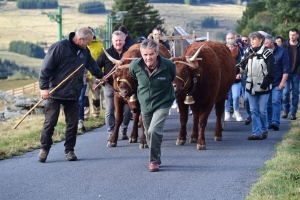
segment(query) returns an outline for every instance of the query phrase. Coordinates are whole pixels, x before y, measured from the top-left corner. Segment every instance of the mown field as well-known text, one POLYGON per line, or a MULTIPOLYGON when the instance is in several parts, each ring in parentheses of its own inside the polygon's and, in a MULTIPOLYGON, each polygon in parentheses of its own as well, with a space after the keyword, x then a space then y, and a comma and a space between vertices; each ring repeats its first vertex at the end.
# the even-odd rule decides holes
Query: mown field
MULTIPOLYGON (((245 6, 235 5, 220 5, 192 6, 184 4, 159 4, 152 4, 155 9, 159 10, 161 17, 166 20, 164 26, 167 31, 167 35, 172 34, 174 26, 181 26, 190 35, 194 29, 198 37, 206 36, 206 32, 210 31, 210 36, 212 37, 217 33, 226 33, 235 29, 237 19, 241 18, 242 13, 245 9, 245 6), (212 16, 217 20, 219 20, 220 27, 216 29, 201 29, 200 25, 202 18, 212 16)), ((15 40, 21 40, 35 42, 41 41, 45 42, 49 45, 57 41, 58 36, 58 24, 55 22, 51 22, 46 15, 41 15, 41 10, 35 9, 17 9, 15 2, 7 2, 4 6, 3 2, 0 7, 0 22, 1 26, 0 35, 0 49, 7 49, 10 41, 15 40)), ((95 14, 91 15, 81 14, 77 12, 79 3, 83 2, 87 2, 87 0, 77 0, 73 1, 69 0, 58 0, 59 4, 63 9, 63 36, 75 30, 79 27, 86 26, 96 27, 105 26, 106 16, 109 12, 114 1, 112 0, 105 0, 104 3, 108 12, 103 14, 95 14)), ((45 12, 56 12, 56 9, 46 9, 45 12)))

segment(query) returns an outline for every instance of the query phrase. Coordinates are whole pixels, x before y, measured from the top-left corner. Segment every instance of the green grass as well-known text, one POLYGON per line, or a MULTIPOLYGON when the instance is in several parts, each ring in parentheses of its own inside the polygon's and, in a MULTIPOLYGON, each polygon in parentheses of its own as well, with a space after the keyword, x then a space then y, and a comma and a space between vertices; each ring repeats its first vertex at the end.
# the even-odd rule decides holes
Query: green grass
POLYGON ((254 184, 250 193, 246 200, 267 200, 271 199, 278 200, 296 200, 300 199, 300 127, 300 121, 296 120, 291 125, 291 130, 285 134, 282 141, 278 143, 276 149, 276 153, 273 159, 267 161, 265 167, 259 170, 259 172, 261 175, 257 183, 254 184))
POLYGON ((14 80, 1 80, 0 83, 0 90, 5 91, 10 90, 21 87, 37 82, 39 80, 36 78, 34 79, 30 79, 14 80))
POLYGON ((8 50, 0 50, 0 58, 3 62, 6 58, 6 60, 13 61, 19 66, 30 67, 28 68, 33 69, 37 72, 39 72, 41 66, 43 61, 43 59, 34 58, 19 54, 7 51, 8 50))
MULTIPOLYGON (((44 119, 45 118, 41 116, 34 115, 30 116, 27 116, 23 122, 15 129, 13 129, 14 125, 18 122, 19 118, 16 118, 10 121, 6 122, 0 122, 0 160, 10 158, 13 156, 21 155, 27 152, 31 151, 35 149, 40 148, 40 136, 42 131, 42 127, 44 119)), ((55 143, 59 142, 65 139, 65 134, 64 136, 66 125, 65 127, 64 117, 60 116, 58 123, 56 127, 52 138, 55 143)), ((86 132, 87 131, 100 127, 104 124, 104 114, 103 110, 99 118, 90 117, 89 120, 85 121, 86 132)), ((85 133, 81 132, 78 132, 79 135, 85 133)))

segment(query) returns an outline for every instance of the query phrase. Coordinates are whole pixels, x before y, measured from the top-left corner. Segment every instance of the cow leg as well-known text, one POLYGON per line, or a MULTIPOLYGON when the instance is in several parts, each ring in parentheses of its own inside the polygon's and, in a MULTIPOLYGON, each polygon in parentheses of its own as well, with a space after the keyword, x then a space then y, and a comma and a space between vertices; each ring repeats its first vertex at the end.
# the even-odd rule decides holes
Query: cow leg
POLYGON ((193 112, 193 122, 192 133, 190 139, 190 141, 188 142, 193 143, 197 143, 198 138, 198 134, 199 128, 198 130, 199 119, 200 111, 194 109, 193 112))
POLYGON ((145 130, 142 119, 142 117, 140 114, 139 118, 139 122, 141 126, 140 142, 139 147, 141 149, 149 148, 149 145, 148 147, 145 134, 145 130))
POLYGON ((210 103, 212 104, 203 107, 200 113, 199 121, 200 127, 200 131, 198 136, 197 149, 198 150, 206 150, 206 148, 205 135, 204 135, 208 117, 213 107, 213 103, 210 103))
POLYGON ((225 100, 220 100, 222 101, 219 101, 215 103, 216 117, 217 117, 216 122, 215 131, 214 140, 217 141, 221 141, 222 139, 222 132, 223 128, 222 123, 222 116, 224 112, 224 108, 225 100))
POLYGON ((138 133, 138 126, 140 111, 136 112, 133 112, 133 124, 131 134, 129 139, 129 143, 137 143, 138 133))
POLYGON ((179 98, 177 99, 180 116, 180 120, 181 126, 180 132, 178 138, 176 142, 176 145, 184 145, 186 141, 186 134, 187 136, 186 126, 188 119, 188 110, 189 106, 184 104, 184 100, 179 98))
POLYGON ((123 109, 125 102, 116 95, 114 97, 115 115, 115 123, 114 130, 112 134, 109 139, 108 144, 107 142, 107 147, 116 147, 117 145, 118 135, 120 126, 123 121, 123 109))

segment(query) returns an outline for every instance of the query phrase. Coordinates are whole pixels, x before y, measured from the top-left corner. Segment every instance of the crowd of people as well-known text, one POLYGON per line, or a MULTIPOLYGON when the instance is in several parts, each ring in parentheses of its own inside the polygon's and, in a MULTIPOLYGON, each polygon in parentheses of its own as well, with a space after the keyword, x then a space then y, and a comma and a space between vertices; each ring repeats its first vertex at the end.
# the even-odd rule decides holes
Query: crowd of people
MULTIPOLYGON (((263 31, 254 32, 247 36, 234 35, 229 32, 226 37, 226 44, 232 52, 233 57, 237 55, 233 53, 236 48, 243 48, 243 55, 241 54, 241 58, 242 62, 237 66, 237 78, 241 77, 241 89, 238 93, 238 102, 242 97, 247 116, 244 124, 248 125, 252 123, 252 134, 247 138, 250 140, 257 140, 266 139, 268 135, 268 130, 279 130, 280 124, 280 117, 285 118, 289 117, 291 120, 295 120, 298 107, 299 95, 300 53, 299 32, 295 27, 289 30, 289 39, 284 42, 283 37, 279 36, 275 37, 263 31), (231 45, 233 44, 237 47, 235 48, 231 45)), ((236 83, 234 83, 228 95, 228 100, 226 101, 224 121, 230 121, 229 104, 233 106, 234 111, 233 115, 237 121, 241 121, 239 117, 236 117, 235 111, 238 109, 235 102, 229 102, 236 97, 234 90, 236 83)))
MULTIPOLYGON (((236 74, 235 81, 230 90, 225 104, 224 121, 230 121, 231 117, 240 122, 244 121, 245 126, 252 123, 252 133, 247 140, 259 140, 267 138, 269 129, 280 130, 280 117, 295 120, 298 107, 299 94, 300 54, 299 31, 294 28, 289 31, 289 38, 285 43, 281 36, 274 37, 263 31, 253 32, 248 36, 230 33, 226 34, 226 44, 236 64, 236 74), (246 111, 245 122, 240 112, 240 106, 241 98, 246 111)), ((67 38, 52 45, 46 55, 41 68, 39 79, 42 99, 47 100, 47 105, 45 113, 45 119, 41 136, 41 148, 38 158, 38 162, 46 162, 52 143, 52 137, 55 125, 56 126, 61 105, 63 105, 66 121, 66 131, 65 150, 66 160, 71 161, 77 160, 74 150, 78 130, 85 130, 84 121, 88 119, 91 114, 95 117, 99 117, 101 104, 100 99, 100 91, 103 87, 105 100, 105 122, 109 140, 115 125, 115 117, 113 79, 105 76, 113 69, 114 65, 102 50, 103 44, 96 38, 92 28, 88 27, 82 27, 75 32, 71 32, 67 38), (61 81, 73 72, 81 64, 83 64, 74 75, 52 94, 50 92, 61 81), (88 93, 92 93, 92 112, 89 105, 88 93), (99 86, 100 82, 104 86, 99 86)), ((140 49, 142 57, 131 62, 129 69, 132 76, 138 80, 139 88, 137 95, 141 105, 141 112, 147 143, 149 147, 149 171, 158 171, 161 163, 161 147, 164 123, 175 98, 172 82, 176 75, 176 67, 174 63, 158 55, 158 42, 162 43, 170 51, 170 45, 165 41, 159 40, 163 34, 160 27, 155 27, 147 38, 143 36, 134 41, 131 37, 126 27, 122 25, 112 33, 112 45, 105 50, 112 58, 120 60, 125 52, 134 44, 141 43, 140 49), (151 98, 145 94, 155 94, 156 98, 151 98), (160 80, 164 80, 164 84, 159 84, 160 80)), ((127 130, 132 114, 127 103, 123 109, 123 121, 120 131, 121 139, 127 140, 127 130)))

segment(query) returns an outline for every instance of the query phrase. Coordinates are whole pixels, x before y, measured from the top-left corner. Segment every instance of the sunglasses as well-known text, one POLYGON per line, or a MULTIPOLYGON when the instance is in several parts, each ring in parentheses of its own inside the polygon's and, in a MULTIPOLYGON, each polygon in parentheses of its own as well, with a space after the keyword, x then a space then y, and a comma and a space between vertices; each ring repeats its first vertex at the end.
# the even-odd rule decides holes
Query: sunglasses
POLYGON ((241 40, 244 42, 248 42, 248 40, 241 40))

